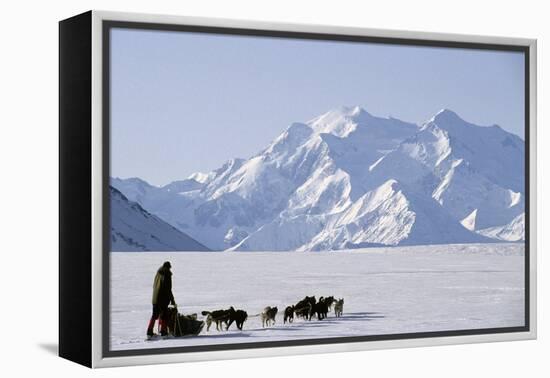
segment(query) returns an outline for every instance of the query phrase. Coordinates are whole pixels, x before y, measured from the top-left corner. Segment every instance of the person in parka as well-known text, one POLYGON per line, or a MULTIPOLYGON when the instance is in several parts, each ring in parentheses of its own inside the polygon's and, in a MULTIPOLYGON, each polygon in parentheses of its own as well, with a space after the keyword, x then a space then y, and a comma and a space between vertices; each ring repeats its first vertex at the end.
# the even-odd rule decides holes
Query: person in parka
POLYGON ((172 291, 172 275, 170 262, 166 261, 158 270, 155 276, 153 286, 153 294, 152 298, 153 312, 147 328, 147 335, 150 336, 154 335, 153 329, 156 321, 158 318, 162 336, 167 336, 167 325, 168 327, 166 316, 169 303, 175 306, 176 305, 172 291))

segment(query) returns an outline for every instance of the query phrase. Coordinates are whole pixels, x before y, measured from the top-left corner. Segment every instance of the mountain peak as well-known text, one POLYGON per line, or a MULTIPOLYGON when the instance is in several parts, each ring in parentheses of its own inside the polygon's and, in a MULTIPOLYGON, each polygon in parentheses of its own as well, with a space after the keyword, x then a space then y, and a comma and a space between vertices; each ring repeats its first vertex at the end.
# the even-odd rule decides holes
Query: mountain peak
POLYGON ((342 118, 355 119, 362 116, 372 116, 365 109, 358 105, 353 106, 342 106, 332 109, 325 113, 314 119, 322 119, 320 118, 329 119, 342 118))
POLYGON ((315 132, 332 134, 341 137, 345 137, 351 133, 356 129, 357 125, 362 123, 372 117, 369 113, 359 106, 347 107, 349 106, 341 106, 341 107, 331 110, 311 120, 307 123, 315 132))
POLYGON ((144 180, 138 177, 123 178, 117 177, 113 177, 110 179, 111 183, 116 182, 125 182, 133 186, 142 190, 155 187, 144 180))
POLYGON ((188 176, 187 180, 193 180, 199 183, 203 184, 207 182, 213 175, 212 176, 212 172, 205 173, 203 172, 195 172, 188 176))
POLYGON ((343 116, 353 118, 361 116, 370 116, 370 113, 369 113, 364 109, 358 105, 354 106, 342 106, 336 109, 329 112, 338 113, 343 116))
POLYGON ((426 124, 434 124, 438 127, 447 131, 458 132, 456 131, 467 129, 465 128, 480 130, 484 132, 491 130, 496 131, 500 133, 508 133, 498 125, 494 124, 490 126, 483 126, 471 123, 461 118, 458 114, 451 110, 447 109, 442 109, 433 117, 426 124))
POLYGON ((432 121, 436 122, 441 121, 447 122, 452 121, 462 120, 458 114, 450 109, 445 108, 441 110, 433 117, 432 121))
POLYGON ((358 106, 348 107, 344 107, 351 116, 356 116, 362 114, 369 114, 366 110, 361 107, 357 105, 358 106))

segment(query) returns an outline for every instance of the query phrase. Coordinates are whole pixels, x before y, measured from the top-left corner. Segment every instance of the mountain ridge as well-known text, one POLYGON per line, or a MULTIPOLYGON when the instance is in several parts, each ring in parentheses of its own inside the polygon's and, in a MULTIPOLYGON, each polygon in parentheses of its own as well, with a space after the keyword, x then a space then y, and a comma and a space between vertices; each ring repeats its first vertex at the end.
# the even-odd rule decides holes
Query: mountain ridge
POLYGON ((142 208, 138 203, 129 201, 119 190, 110 186, 111 216, 110 228, 111 242, 111 251, 116 252, 157 251, 209 251, 208 248, 142 208))
POLYGON ((445 108, 421 126, 393 118, 376 117, 359 107, 344 107, 323 114, 304 123, 293 123, 256 155, 248 159, 231 159, 214 171, 196 174, 161 187, 148 186, 137 180, 111 179, 112 184, 148 210, 212 249, 249 250, 305 250, 336 249, 365 245, 395 245, 461 242, 485 242, 521 237, 521 219, 516 221, 509 232, 480 232, 495 227, 504 227, 524 212, 524 143, 520 138, 497 127, 479 126, 465 121, 452 111, 445 108), (375 206, 365 198, 382 192, 391 207, 376 209, 350 220, 349 212, 356 206, 375 206), (434 223, 429 214, 440 221, 434 223))

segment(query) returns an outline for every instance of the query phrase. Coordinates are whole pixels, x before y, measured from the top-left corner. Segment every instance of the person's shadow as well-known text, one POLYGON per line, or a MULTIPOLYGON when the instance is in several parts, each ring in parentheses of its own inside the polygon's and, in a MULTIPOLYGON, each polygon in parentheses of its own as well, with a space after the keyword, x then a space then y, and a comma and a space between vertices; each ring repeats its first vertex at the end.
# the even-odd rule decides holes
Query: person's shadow
POLYGON ((41 343, 37 345, 39 346, 38 347, 51 354, 53 354, 57 356, 59 351, 58 344, 56 343, 41 343))

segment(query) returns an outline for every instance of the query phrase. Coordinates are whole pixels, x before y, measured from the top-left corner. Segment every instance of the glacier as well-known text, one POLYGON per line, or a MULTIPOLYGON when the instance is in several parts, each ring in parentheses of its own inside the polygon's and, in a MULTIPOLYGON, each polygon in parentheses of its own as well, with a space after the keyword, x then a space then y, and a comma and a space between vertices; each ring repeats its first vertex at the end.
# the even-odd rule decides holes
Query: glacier
POLYGON ((111 185, 148 211, 210 249, 237 251, 321 251, 386 246, 464 243, 520 242, 524 240, 525 184, 525 146, 523 140, 497 126, 480 126, 465 121, 452 111, 445 108, 421 125, 396 119, 375 116, 358 106, 337 108, 306 122, 294 122, 257 154, 247 159, 233 158, 211 172, 199 172, 161 187, 154 186, 139 178, 111 178, 111 185))

